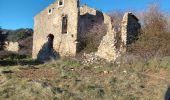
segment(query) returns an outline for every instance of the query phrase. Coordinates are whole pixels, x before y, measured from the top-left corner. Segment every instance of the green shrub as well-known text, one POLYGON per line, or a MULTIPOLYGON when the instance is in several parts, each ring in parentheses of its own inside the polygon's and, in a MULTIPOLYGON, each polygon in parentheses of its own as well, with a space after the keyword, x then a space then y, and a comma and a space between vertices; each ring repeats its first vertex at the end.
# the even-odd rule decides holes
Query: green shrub
POLYGON ((8 34, 8 39, 7 37, 8 41, 12 41, 16 42, 16 41, 25 39, 32 36, 33 34, 33 30, 31 29, 19 29, 15 30, 9 30, 7 34, 8 34))

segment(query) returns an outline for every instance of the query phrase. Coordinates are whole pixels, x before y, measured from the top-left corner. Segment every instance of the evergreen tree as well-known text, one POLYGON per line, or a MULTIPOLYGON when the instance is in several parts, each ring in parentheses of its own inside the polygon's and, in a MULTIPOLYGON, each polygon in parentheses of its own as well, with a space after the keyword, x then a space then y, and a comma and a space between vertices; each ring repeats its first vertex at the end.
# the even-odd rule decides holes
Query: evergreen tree
POLYGON ((5 41, 7 37, 7 35, 2 33, 4 32, 3 31, 1 27, 0 28, 0 50, 4 50, 5 46, 5 41))

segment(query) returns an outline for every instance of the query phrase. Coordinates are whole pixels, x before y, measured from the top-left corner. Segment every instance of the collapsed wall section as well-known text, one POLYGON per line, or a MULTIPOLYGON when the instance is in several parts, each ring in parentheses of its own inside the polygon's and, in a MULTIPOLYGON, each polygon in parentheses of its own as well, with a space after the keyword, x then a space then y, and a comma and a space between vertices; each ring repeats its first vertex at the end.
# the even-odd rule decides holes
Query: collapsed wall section
POLYGON ((107 33, 103 38, 96 54, 98 56, 107 60, 107 61, 111 61, 116 59, 116 58, 121 55, 119 54, 126 51, 127 45, 132 43, 137 39, 140 32, 140 28, 141 28, 138 18, 133 14, 128 12, 127 14, 126 12, 122 20, 121 27, 121 39, 122 43, 118 44, 120 45, 120 48, 116 48, 117 41, 118 41, 116 37, 117 31, 115 31, 114 26, 112 28, 111 18, 109 16, 105 15, 104 16, 104 23, 106 23, 107 27, 107 33))
POLYGON ((96 55, 100 57, 100 58, 107 59, 105 60, 110 61, 115 60, 118 55, 118 52, 115 45, 116 43, 115 37, 116 35, 116 31, 113 29, 110 16, 109 16, 105 14, 104 15, 104 22, 107 26, 107 33, 103 38, 101 42, 99 47, 98 48, 98 52, 97 50, 96 55))

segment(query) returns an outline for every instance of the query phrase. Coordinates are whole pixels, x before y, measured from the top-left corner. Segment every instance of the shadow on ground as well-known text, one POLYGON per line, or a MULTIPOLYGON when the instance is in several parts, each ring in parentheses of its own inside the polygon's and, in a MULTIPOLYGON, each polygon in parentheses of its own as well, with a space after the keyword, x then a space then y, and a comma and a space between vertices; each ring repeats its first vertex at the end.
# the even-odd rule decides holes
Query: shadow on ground
POLYGON ((37 65, 42 64, 44 63, 34 60, 0 60, 0 67, 12 66, 19 65, 37 65))
POLYGON ((166 92, 164 100, 170 100, 170 85, 166 92))

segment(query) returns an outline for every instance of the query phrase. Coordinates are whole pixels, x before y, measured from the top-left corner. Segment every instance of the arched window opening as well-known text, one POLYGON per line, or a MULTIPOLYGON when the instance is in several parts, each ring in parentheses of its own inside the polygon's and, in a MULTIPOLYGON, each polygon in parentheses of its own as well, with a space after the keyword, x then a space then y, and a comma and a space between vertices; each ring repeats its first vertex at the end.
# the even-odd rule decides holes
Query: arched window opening
POLYGON ((64 0, 59 0, 58 3, 58 7, 60 7, 64 6, 64 0))
POLYGON ((47 36, 48 40, 49 49, 52 49, 53 48, 53 44, 54 36, 53 34, 50 34, 47 36))
POLYGON ((49 9, 48 12, 48 14, 52 14, 52 9, 49 9))

